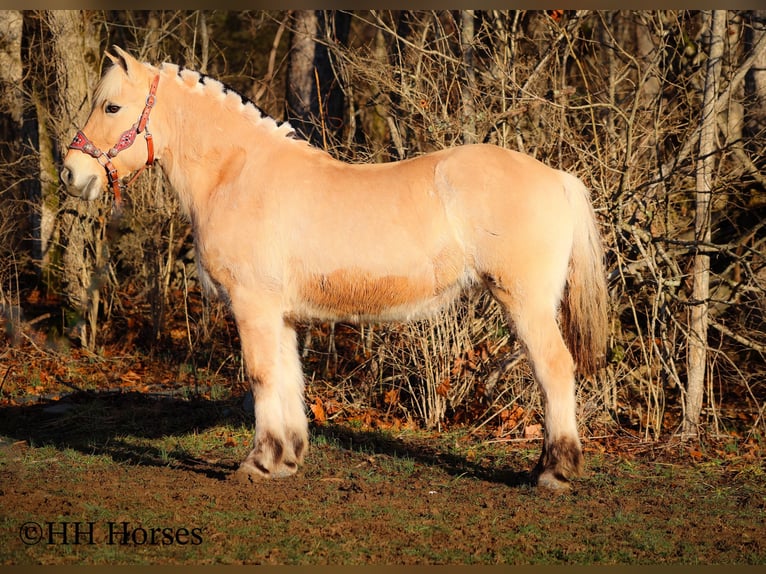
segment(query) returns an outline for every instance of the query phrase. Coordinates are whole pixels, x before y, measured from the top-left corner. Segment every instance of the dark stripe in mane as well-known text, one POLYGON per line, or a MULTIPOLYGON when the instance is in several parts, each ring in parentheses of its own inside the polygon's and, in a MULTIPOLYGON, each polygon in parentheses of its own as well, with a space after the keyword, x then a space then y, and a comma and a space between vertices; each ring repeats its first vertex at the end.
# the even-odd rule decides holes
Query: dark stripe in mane
MULTIPOLYGON (((251 105, 259 112, 262 117, 272 117, 268 114, 248 97, 240 93, 229 85, 207 74, 196 71, 189 68, 179 66, 177 73, 180 79, 182 71, 191 71, 198 74, 199 78, 199 83, 203 85, 207 84, 206 80, 210 79, 216 82, 222 86, 222 90, 225 95, 231 92, 240 97, 241 101, 243 105, 251 105)), ((294 130, 292 130, 286 134, 285 137, 303 141, 304 139, 294 130)))

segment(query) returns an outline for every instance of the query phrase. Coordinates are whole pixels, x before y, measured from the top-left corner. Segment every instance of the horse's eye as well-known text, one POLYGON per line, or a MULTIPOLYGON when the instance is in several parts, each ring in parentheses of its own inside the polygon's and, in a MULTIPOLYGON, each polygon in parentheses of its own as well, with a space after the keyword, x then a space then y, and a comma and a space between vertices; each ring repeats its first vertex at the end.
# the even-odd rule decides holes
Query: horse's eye
POLYGON ((107 104, 105 108, 105 112, 108 114, 114 114, 118 112, 121 108, 121 106, 114 104, 107 104))

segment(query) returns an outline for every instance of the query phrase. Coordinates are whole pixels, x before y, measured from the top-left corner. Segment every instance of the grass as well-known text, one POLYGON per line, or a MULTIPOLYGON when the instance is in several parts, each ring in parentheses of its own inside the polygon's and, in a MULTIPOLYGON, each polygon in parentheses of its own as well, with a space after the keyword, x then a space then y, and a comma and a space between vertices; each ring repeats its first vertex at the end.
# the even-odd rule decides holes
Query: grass
POLYGON ((105 564, 244 563, 315 564, 339 563, 578 564, 714 563, 765 564, 766 548, 761 535, 766 528, 766 488, 760 459, 737 458, 734 449, 723 446, 705 459, 689 458, 681 447, 637 452, 627 448, 587 452, 587 474, 568 494, 553 496, 529 486, 527 472, 537 460, 539 443, 483 442, 458 429, 440 434, 411 431, 374 431, 357 426, 327 425, 312 427, 311 446, 305 466, 294 479, 241 486, 228 478, 249 449, 252 436, 251 422, 234 414, 225 403, 176 400, 162 403, 162 411, 139 396, 126 405, 95 399, 54 419, 39 417, 31 406, 19 411, 21 419, 0 418, 0 433, 13 437, 0 443, 0 503, 3 507, 0 564, 73 563, 105 564), (95 545, 23 545, 18 538, 19 527, 26 522, 95 521, 101 538, 95 545), (203 544, 125 545, 103 543, 107 523, 125 521, 135 528, 202 528, 203 544))

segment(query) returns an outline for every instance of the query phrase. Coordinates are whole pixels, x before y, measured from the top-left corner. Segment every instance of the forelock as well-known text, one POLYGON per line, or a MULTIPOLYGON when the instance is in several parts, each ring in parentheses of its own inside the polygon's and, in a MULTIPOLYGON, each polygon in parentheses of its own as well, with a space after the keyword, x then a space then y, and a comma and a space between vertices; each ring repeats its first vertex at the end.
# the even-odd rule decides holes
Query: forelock
POLYGON ((104 102, 114 99, 121 92, 123 75, 124 75, 119 66, 115 64, 106 69, 95 89, 94 93, 93 102, 94 106, 98 106, 104 102))

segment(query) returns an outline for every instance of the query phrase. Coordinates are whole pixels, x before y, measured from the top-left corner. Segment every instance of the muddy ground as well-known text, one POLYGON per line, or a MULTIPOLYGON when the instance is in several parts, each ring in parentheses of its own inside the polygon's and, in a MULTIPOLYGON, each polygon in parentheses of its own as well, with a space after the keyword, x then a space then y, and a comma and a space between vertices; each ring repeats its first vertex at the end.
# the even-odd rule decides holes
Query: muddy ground
POLYGON ((646 443, 620 434, 586 440, 587 474, 565 495, 553 495, 530 486, 528 473, 538 456, 539 441, 494 442, 472 438, 466 433, 379 432, 352 425, 313 425, 311 451, 296 477, 242 486, 230 477, 248 450, 251 423, 241 411, 241 396, 220 400, 155 397, 136 393, 114 394, 79 393, 57 403, 8 406, 0 408, 0 564, 471 564, 542 564, 766 563, 766 484, 760 452, 733 442, 712 442, 692 447, 671 442, 646 443))

